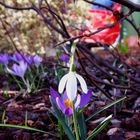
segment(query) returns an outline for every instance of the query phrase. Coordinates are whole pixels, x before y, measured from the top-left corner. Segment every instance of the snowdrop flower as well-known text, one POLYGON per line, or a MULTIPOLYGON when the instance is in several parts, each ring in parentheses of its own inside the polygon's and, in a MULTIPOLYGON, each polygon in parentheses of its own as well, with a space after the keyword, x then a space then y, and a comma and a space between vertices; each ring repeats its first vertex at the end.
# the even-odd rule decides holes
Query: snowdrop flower
POLYGON ((58 88, 59 93, 63 93, 63 92, 66 86, 66 92, 68 97, 70 101, 74 101, 77 96, 77 84, 79 81, 82 91, 86 94, 88 90, 87 91, 87 86, 85 80, 82 78, 84 77, 82 77, 74 71, 70 71, 68 74, 64 75, 60 81, 58 88))

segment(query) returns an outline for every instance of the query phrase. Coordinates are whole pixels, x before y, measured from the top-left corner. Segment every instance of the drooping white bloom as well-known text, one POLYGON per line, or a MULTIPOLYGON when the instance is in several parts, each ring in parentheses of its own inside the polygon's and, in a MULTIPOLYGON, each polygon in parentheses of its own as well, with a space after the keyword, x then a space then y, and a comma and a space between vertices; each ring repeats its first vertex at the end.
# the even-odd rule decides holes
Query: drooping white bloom
POLYGON ((66 92, 68 97, 71 101, 75 100, 75 99, 77 95, 77 80, 79 81, 82 91, 86 94, 88 90, 87 87, 86 83, 82 76, 81 76, 75 72, 69 72, 68 74, 64 75, 60 81, 58 88, 59 93, 63 93, 63 92, 66 86, 66 92))

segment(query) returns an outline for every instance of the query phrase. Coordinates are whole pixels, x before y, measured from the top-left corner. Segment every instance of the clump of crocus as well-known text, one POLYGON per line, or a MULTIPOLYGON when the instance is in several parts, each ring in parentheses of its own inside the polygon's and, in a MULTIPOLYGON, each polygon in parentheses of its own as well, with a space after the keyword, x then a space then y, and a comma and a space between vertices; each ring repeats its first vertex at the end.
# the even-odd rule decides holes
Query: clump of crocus
POLYGON ((38 68, 42 61, 42 58, 40 56, 36 55, 28 55, 22 52, 16 52, 12 55, 10 55, 6 53, 4 54, 0 54, 0 61, 3 65, 4 64, 7 74, 8 73, 16 76, 21 77, 21 78, 26 86, 28 91, 32 90, 31 89, 31 87, 28 80, 27 79, 29 78, 25 78, 25 75, 28 70, 31 70, 30 67, 33 66, 37 67, 37 73, 38 71, 39 73, 38 68), (13 64, 12 67, 11 66, 10 68, 11 64, 13 64))
POLYGON ((21 61, 25 61, 29 66, 30 67, 32 65, 36 65, 34 66, 39 67, 40 63, 41 65, 42 59, 40 56, 36 55, 28 55, 21 52, 15 52, 11 58, 11 60, 13 60, 17 62, 23 60, 21 61))
MULTIPOLYGON (((57 104, 58 108, 66 115, 69 116, 73 114, 72 103, 72 102, 68 97, 66 92, 63 92, 65 93, 61 96, 60 97, 59 93, 52 88, 50 88, 51 97, 53 101, 57 104)), ((79 93, 77 96, 74 102, 74 106, 76 110, 81 109, 86 106, 89 102, 92 95, 92 90, 88 90, 87 94, 82 93, 81 96, 79 93)))
POLYGON ((27 70, 27 63, 22 60, 17 63, 19 64, 13 64, 12 69, 8 69, 10 68, 6 67, 7 72, 13 75, 15 75, 21 77, 21 78, 26 86, 27 87, 27 91, 30 92, 31 90, 31 88, 29 84, 28 80, 25 80, 24 76, 27 70))

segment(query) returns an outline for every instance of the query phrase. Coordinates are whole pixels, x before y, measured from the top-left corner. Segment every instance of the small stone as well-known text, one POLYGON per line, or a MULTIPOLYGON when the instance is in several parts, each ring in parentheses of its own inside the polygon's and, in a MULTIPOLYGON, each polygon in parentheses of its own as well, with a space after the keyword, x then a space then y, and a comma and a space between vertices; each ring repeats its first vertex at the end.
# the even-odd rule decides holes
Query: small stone
POLYGON ((116 127, 114 128, 109 129, 109 131, 107 133, 108 137, 109 135, 110 140, 126 140, 124 138, 124 134, 122 130, 122 129, 116 127))
POLYGON ((45 106, 45 103, 40 103, 36 104, 33 108, 34 109, 38 109, 45 106))

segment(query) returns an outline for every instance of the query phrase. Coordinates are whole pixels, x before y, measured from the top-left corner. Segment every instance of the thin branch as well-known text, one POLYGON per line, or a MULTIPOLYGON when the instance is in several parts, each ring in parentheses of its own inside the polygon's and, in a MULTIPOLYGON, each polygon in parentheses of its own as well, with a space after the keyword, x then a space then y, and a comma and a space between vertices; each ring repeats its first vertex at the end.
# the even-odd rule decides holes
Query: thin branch
POLYGON ((77 36, 67 39, 66 39, 63 41, 55 45, 54 48, 63 44, 70 41, 75 41, 73 40, 79 39, 85 37, 91 37, 89 36, 94 35, 106 29, 111 28, 115 26, 120 22, 121 22, 134 12, 134 10, 130 10, 127 14, 125 14, 122 18, 115 22, 104 27, 99 28, 95 31, 91 33, 87 34, 85 34, 77 36))
POLYGON ((48 10, 56 21, 66 34, 68 39, 69 37, 70 39, 70 36, 64 23, 61 17, 52 10, 50 6, 48 6, 49 8, 44 7, 40 8, 43 9, 44 8, 48 10))
POLYGON ((51 19, 49 19, 44 15, 40 9, 38 9, 34 4, 33 6, 34 10, 38 13, 37 14, 41 16, 46 24, 47 24, 53 29, 60 34, 65 38, 67 38, 67 35, 64 33, 66 32, 64 32, 60 29, 55 26, 50 20, 51 19))
MULTIPOLYGON (((6 8, 16 10, 33 10, 39 15, 43 18, 44 22, 48 24, 51 28, 60 34, 65 38, 68 38, 67 34, 64 34, 66 33, 62 30, 56 27, 51 21, 49 21, 51 20, 44 16, 45 15, 41 12, 40 8, 37 8, 32 2, 32 5, 28 7, 17 7, 8 5, 2 2, 0 2, 0 5, 4 6, 6 8)), ((39 6, 42 4, 42 1, 40 1, 41 3, 40 2, 39 6)))

